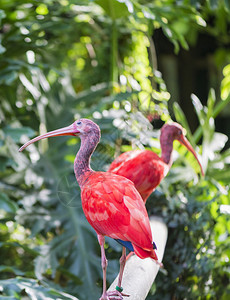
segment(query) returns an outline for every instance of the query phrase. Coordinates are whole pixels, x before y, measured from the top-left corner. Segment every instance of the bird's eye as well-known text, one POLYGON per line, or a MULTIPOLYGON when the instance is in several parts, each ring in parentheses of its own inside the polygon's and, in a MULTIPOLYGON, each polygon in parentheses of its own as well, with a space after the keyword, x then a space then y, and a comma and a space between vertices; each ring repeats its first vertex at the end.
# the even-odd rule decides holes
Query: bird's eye
POLYGON ((75 124, 80 125, 83 123, 80 121, 75 124))

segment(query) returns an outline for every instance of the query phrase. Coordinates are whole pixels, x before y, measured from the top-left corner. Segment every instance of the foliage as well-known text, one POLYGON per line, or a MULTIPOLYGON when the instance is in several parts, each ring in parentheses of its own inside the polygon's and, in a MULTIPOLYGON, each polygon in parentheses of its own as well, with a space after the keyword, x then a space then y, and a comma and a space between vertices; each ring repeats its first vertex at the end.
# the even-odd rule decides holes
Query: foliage
MULTIPOLYGON (((229 8, 226 1, 183 1, 138 1, 102 0, 62 1, 46 0, 41 3, 34 1, 18 1, 2 0, 0 12, 0 118, 1 122, 0 137, 0 255, 4 263, 0 267, 1 299, 20 299, 26 295, 32 299, 54 298, 67 299, 94 299, 100 295, 101 283, 100 250, 94 233, 86 221, 81 208, 79 189, 73 176, 72 163, 80 142, 76 139, 56 138, 30 146, 25 153, 18 153, 18 146, 37 134, 67 125, 80 116, 94 118, 102 129, 102 139, 92 159, 92 167, 96 170, 106 170, 114 156, 133 147, 151 147, 159 153, 158 131, 153 129, 149 121, 159 118, 164 121, 171 118, 168 112, 168 101, 170 97, 157 65, 151 34, 160 27, 178 52, 181 46, 188 50, 189 45, 196 42, 196 35, 201 30, 207 30, 224 44, 226 43, 229 8), (210 23, 210 18, 214 18, 214 22, 210 23)), ((226 299, 229 292, 225 287, 229 273, 226 264, 229 258, 229 222, 223 212, 224 205, 229 204, 229 150, 222 151, 227 137, 215 132, 214 119, 229 102, 229 66, 225 66, 219 102, 215 100, 214 91, 210 92, 207 108, 203 106, 193 94, 192 99, 200 121, 200 126, 193 136, 179 105, 174 107, 175 118, 187 129, 189 139, 194 146, 202 139, 202 144, 199 148, 206 171, 206 177, 198 182, 198 167, 190 155, 184 153, 184 149, 176 145, 176 151, 180 154, 169 174, 152 198, 148 205, 149 212, 163 216, 170 229, 170 233, 164 260, 167 275, 160 274, 148 297, 195 298, 215 298, 226 299)), ((121 248, 108 238, 106 251, 109 259, 108 281, 112 281, 118 269, 118 259, 121 248)), ((221 67, 226 63, 229 53, 222 51, 218 57, 221 67)))
MULTIPOLYGON (((222 153, 222 151, 227 140, 226 136, 220 133, 215 132, 213 116, 221 102, 215 105, 215 98, 212 90, 209 96, 208 103, 208 107, 203 107, 198 98, 193 95, 193 103, 200 120, 200 127, 202 127, 203 138, 202 145, 202 161, 206 171, 205 178, 197 183, 195 188, 191 181, 191 176, 188 169, 179 167, 175 167, 171 168, 170 172, 156 192, 152 195, 148 205, 149 210, 162 216, 168 225, 169 233, 164 259, 167 276, 160 274, 159 279, 155 283, 152 290, 155 299, 159 299, 162 292, 166 298, 170 298, 175 297, 179 299, 183 299, 189 297, 196 299, 228 299, 230 292, 229 288, 224 290, 220 287, 222 282, 227 287, 229 283, 229 269, 227 266, 230 254, 229 249, 230 244, 229 233, 230 225, 228 213, 224 208, 229 206, 229 161, 225 159, 229 156, 229 149, 222 153), (180 184, 183 180, 184 184, 180 184)), ((184 117, 176 104, 175 108, 178 121, 186 126, 184 117)), ((149 294, 148 299, 153 299, 149 294)), ((192 141, 196 136, 196 132, 194 135, 192 141)))
POLYGON ((37 281, 33 279, 27 278, 15 277, 17 278, 5 280, 0 280, 0 284, 3 288, 3 293, 5 293, 9 296, 5 297, 0 297, 3 299, 9 299, 13 300, 16 299, 20 299, 24 294, 25 293, 32 299, 58 299, 69 300, 67 299, 77 300, 77 298, 65 293, 56 290, 52 288, 47 287, 40 285, 38 285, 37 281))

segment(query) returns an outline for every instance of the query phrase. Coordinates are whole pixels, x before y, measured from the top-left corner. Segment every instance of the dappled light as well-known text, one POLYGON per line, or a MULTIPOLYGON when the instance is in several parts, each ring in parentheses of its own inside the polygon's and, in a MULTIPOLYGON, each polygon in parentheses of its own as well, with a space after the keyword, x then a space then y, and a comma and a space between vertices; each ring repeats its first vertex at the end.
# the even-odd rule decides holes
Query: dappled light
MULTIPOLYGON (((164 268, 158 269, 146 293, 146 299, 217 299, 224 300, 230 298, 229 279, 230 239, 230 135, 229 118, 230 88, 229 39, 230 9, 228 1, 174 1, 92 0, 70 1, 64 0, 22 1, 2 0, 0 7, 0 256, 0 299, 53 299, 94 300, 100 298, 102 287, 102 276, 100 250, 94 229, 89 225, 82 210, 81 191, 74 175, 73 164, 81 143, 75 135, 42 139, 31 145, 22 152, 17 151, 24 144, 39 135, 68 126, 78 119, 85 118, 92 120, 101 128, 101 140, 91 158, 91 168, 96 171, 108 171, 113 161, 123 153, 135 150, 150 150, 160 160, 163 153, 160 141, 161 128, 165 123, 176 122, 182 125, 182 133, 191 146, 187 148, 173 137, 169 161, 164 160, 165 166, 161 177, 146 197, 146 207, 149 216, 160 217, 168 234, 164 235, 164 246, 160 245, 164 268), (183 62, 186 57, 191 60, 191 70, 183 62), (183 91, 189 92, 189 98, 183 99, 183 91), (198 61, 198 53, 202 53, 204 59, 198 61), (192 68, 199 71, 190 74, 192 68), (178 59, 177 65, 171 56, 178 59), (180 77, 181 69, 185 78, 180 77)), ((119 271, 119 262, 122 246, 110 238, 106 238, 105 252, 109 262, 107 272, 107 286, 113 282, 119 271)), ((137 179, 145 185, 152 171, 137 179)), ((134 160, 135 167, 130 168, 133 176, 139 166, 134 160)))

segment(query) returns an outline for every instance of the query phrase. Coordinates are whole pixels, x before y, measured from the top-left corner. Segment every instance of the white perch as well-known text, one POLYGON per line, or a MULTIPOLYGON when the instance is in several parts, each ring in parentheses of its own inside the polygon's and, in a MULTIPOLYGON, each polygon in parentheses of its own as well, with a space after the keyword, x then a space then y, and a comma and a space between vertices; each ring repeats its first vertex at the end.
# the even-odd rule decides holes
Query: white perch
MULTIPOLYGON (((131 296, 127 297, 124 297, 124 299, 131 300, 145 300, 151 287, 159 270, 159 265, 155 263, 152 259, 148 258, 143 260, 139 258, 134 254, 133 256, 129 258, 126 264, 122 281, 123 293, 131 296)), ((159 260, 161 263, 163 256, 165 247, 167 239, 168 232, 166 224, 160 218, 156 217, 151 217, 150 220, 151 230, 152 228, 153 239, 157 246, 156 252, 159 260)), ((115 290, 116 284, 117 286, 118 276, 111 285, 109 290, 115 290)))

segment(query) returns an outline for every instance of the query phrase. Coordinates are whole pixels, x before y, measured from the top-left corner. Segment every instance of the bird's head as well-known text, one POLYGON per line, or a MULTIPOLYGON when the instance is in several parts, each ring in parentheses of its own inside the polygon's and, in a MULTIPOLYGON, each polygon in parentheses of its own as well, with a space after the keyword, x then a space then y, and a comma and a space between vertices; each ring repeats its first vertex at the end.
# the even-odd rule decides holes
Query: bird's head
POLYGON ((38 136, 24 144, 19 150, 20 152, 22 151, 28 146, 33 143, 42 139, 57 136, 79 136, 80 138, 89 136, 93 136, 96 140, 98 142, 100 138, 100 130, 99 126, 92 121, 88 119, 80 119, 78 120, 77 120, 72 124, 66 127, 55 130, 38 136))
POLYGON ((201 164, 195 151, 185 136, 186 134, 186 130, 179 124, 175 122, 171 122, 164 125, 161 130, 161 137, 166 140, 166 142, 170 140, 173 141, 173 140, 177 140, 183 145, 193 154, 197 161, 200 166, 201 172, 204 177, 204 172, 201 164))
POLYGON ((170 136, 173 140, 179 140, 184 137, 185 137, 186 133, 186 130, 179 124, 175 122, 171 122, 164 125, 161 129, 161 133, 162 135, 166 135, 169 139, 170 136))

